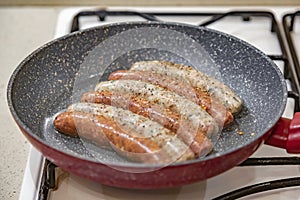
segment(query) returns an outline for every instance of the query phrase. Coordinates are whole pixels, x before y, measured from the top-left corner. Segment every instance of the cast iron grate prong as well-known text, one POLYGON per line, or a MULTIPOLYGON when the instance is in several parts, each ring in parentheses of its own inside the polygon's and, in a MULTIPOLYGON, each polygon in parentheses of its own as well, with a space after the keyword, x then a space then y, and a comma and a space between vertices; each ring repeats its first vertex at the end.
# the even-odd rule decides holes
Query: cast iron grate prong
POLYGON ((300 157, 263 157, 261 158, 249 158, 239 165, 240 166, 268 166, 273 165, 271 166, 278 165, 299 165, 300 167, 300 157))
POLYGON ((295 20, 296 16, 300 16, 300 11, 296 11, 296 12, 288 16, 292 17, 291 18, 290 24, 289 31, 293 31, 294 29, 295 20))
POLYGON ((57 167, 56 165, 49 161, 50 160, 45 159, 44 163, 44 167, 42 172, 41 181, 39 189, 39 193, 38 200, 47 200, 49 195, 49 192, 57 187, 56 182, 55 168, 57 167))

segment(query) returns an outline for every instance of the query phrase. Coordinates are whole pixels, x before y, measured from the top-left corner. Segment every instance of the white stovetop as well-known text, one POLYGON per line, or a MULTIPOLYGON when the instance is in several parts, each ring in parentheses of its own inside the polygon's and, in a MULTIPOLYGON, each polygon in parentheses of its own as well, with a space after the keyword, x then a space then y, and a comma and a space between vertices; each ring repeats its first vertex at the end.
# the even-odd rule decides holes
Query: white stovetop
MULTIPOLYGON (((60 182, 59 190, 55 191, 51 193, 51 199, 103 199, 107 200, 118 199, 164 199, 176 200, 185 199, 210 199, 224 193, 236 188, 255 183, 274 179, 285 178, 291 176, 300 175, 300 171, 299 167, 278 167, 260 167, 259 168, 247 167, 235 168, 208 180, 179 188, 156 191, 150 191, 144 192, 119 189, 109 187, 83 179, 67 173, 62 173, 60 177, 65 181, 60 182)), ((261 194, 254 195, 243 199, 300 199, 300 188, 293 189, 268 192, 268 197, 261 194)), ((32 161, 29 160, 27 171, 29 175, 24 177, 30 182, 24 182, 22 192, 28 191, 29 183, 35 184, 36 180, 36 172, 38 171, 36 159, 40 155, 33 148, 32 150, 34 156, 31 155, 32 161), (33 165, 35 168, 28 168, 33 165)), ((283 150, 265 145, 264 145, 253 155, 256 156, 290 156, 283 150)), ((58 27, 62 24, 69 24, 71 17, 83 8, 77 8, 65 9, 59 16, 58 27)), ((210 7, 200 8, 194 7, 192 8, 180 8, 181 11, 218 11, 231 10, 231 8, 224 8, 210 7)), ((293 12, 296 8, 267 8, 268 10, 272 9, 280 16, 287 11, 293 12)), ((56 30, 55 38, 63 35, 67 32, 61 28, 56 30)), ((161 8, 157 10, 172 11, 176 10, 179 8, 161 8)), ((148 11, 153 11, 158 8, 151 8, 134 8, 148 11)), ((285 116, 290 118, 293 115, 289 112, 285 112, 285 116)), ((32 196, 24 196, 20 199, 32 199, 32 196)), ((243 8, 249 10, 254 8, 245 8, 243 8)), ((260 39, 259 46, 263 39, 260 39)), ((257 9, 266 9, 261 7, 257 9)), ((131 8, 124 8, 127 9, 134 10, 131 8)), ((114 9, 121 9, 115 7, 114 9)), ((272 52, 272 48, 269 50, 272 52)))

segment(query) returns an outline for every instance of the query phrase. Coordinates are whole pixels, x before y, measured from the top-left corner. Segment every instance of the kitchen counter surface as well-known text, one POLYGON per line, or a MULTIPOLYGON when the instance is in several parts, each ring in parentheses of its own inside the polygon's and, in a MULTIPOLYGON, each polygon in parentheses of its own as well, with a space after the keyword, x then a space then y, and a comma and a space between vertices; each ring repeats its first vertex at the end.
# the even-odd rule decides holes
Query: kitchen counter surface
POLYGON ((18 199, 24 171, 30 145, 21 133, 14 122, 10 113, 7 105, 6 90, 10 75, 19 63, 28 55, 37 48, 52 39, 54 35, 56 20, 61 7, 55 7, 51 8, 43 7, 0 7, 0 42, 1 46, 0 59, 1 75, 0 82, 0 133, 1 137, 0 144, 0 164, 0 200, 7 200, 18 199))

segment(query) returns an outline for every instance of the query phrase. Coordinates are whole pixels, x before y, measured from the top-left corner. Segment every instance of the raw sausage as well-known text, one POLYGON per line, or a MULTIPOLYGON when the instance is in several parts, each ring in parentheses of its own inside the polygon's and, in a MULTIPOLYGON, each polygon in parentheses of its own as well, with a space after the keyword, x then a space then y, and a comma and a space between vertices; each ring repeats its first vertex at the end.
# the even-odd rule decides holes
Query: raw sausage
POLYGON ((112 118, 120 126, 125 130, 129 132, 136 132, 143 137, 150 138, 155 141, 161 146, 164 146, 165 151, 170 152, 167 154, 173 155, 177 155, 173 151, 179 152, 183 152, 190 147, 193 152, 195 156, 203 156, 209 153, 212 149, 212 143, 204 134, 200 134, 193 136, 186 134, 179 135, 170 130, 165 128, 159 124, 140 115, 135 114, 127 110, 108 105, 88 103, 77 103, 69 107, 68 110, 71 111, 85 112, 98 115, 103 115, 108 118, 112 118), (184 139, 185 143, 180 140, 184 139))
POLYGON ((180 95, 185 97, 190 100, 198 104, 212 116, 216 121, 219 125, 221 127, 229 125, 233 121, 233 117, 231 113, 219 102, 215 98, 211 98, 207 92, 202 90, 198 88, 193 87, 185 80, 176 78, 172 78, 164 74, 147 71, 133 70, 120 70, 110 73, 109 80, 137 80, 142 81, 163 87, 180 95))
POLYGON ((55 128, 61 132, 74 136, 76 135, 83 138, 88 139, 92 141, 102 148, 106 148, 110 147, 109 141, 114 147, 114 149, 119 149, 128 152, 129 159, 142 162, 149 162, 154 163, 159 161, 155 152, 160 150, 160 147, 153 141, 147 138, 143 138, 131 136, 121 129, 118 126, 112 119, 106 118, 100 115, 93 115, 88 113, 80 112, 65 112, 58 115, 54 121, 55 128), (133 154, 130 157, 130 153, 141 153, 147 155, 148 160, 144 160, 145 156, 138 157, 133 154), (68 130, 66 133, 66 128, 68 130))
POLYGON ((234 114, 238 113, 241 109, 242 105, 242 99, 237 96, 230 88, 220 81, 206 75, 198 70, 194 69, 193 67, 175 63, 164 61, 159 61, 143 61, 134 63, 129 70, 140 70, 157 72, 162 73, 168 76, 175 77, 182 77, 189 81, 192 86, 196 88, 207 91, 212 97, 216 97, 230 112, 234 114))
POLYGON ((93 103, 97 103, 116 106, 117 107, 129 110, 134 113, 141 115, 159 123, 172 131, 176 132, 180 125, 180 115, 172 111, 161 106, 156 104, 152 104, 147 100, 141 98, 137 96, 131 96, 127 94, 123 93, 115 93, 108 91, 94 91, 90 92, 84 93, 81 99, 81 102, 93 103))

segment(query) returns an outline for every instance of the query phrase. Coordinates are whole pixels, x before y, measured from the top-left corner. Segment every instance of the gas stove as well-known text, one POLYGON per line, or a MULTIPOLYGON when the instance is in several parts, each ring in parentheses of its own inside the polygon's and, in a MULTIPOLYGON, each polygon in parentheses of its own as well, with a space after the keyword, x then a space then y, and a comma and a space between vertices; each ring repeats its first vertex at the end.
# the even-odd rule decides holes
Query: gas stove
MULTIPOLYGON (((47 160, 36 150, 32 146, 29 155, 19 200, 38 199, 101 199, 105 200, 116 199, 191 199, 236 199, 242 197, 246 199, 300 199, 300 183, 300 157, 288 153, 284 150, 266 145, 262 145, 248 160, 233 169, 207 180, 177 188, 144 191, 119 189, 103 185, 78 177, 59 168, 47 160)), ((186 23, 199 26, 204 26, 233 35, 250 43, 268 55, 278 66, 285 76, 289 92, 289 96, 283 117, 292 118, 294 113, 300 110, 299 94, 300 90, 299 84, 300 70, 299 62, 300 54, 300 12, 293 8, 285 8, 279 7, 275 8, 253 7, 249 8, 239 7, 234 8, 230 7, 150 7, 143 8, 135 7, 117 7, 101 8, 77 7, 63 10, 59 15, 56 30, 55 39, 71 32, 109 23, 135 21, 162 21, 186 23)))

